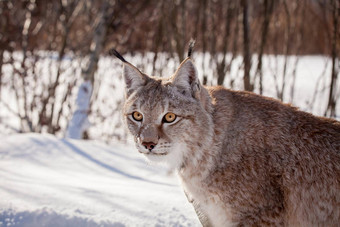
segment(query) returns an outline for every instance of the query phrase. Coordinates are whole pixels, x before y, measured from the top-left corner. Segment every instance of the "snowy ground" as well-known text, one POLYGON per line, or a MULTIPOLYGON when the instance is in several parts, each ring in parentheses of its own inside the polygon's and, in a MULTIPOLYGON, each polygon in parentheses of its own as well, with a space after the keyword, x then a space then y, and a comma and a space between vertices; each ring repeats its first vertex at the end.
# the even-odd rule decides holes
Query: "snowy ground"
POLYGON ((114 146, 108 146, 97 142, 60 139, 50 135, 28 134, 17 134, 1 138, 0 143, 0 226, 89 226, 200 226, 191 205, 187 202, 175 176, 169 175, 165 169, 148 165, 140 155, 133 147, 120 145, 114 146))

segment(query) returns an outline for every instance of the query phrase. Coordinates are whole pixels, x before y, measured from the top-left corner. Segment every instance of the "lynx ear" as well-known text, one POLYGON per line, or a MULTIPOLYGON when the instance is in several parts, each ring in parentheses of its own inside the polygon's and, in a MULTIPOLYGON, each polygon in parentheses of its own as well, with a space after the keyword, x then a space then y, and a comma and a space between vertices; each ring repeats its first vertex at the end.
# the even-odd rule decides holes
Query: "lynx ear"
POLYGON ((176 87, 180 89, 180 90, 183 94, 187 94, 197 99, 199 99, 199 92, 201 88, 201 85, 199 81, 198 76, 197 70, 190 58, 186 58, 181 64, 177 70, 173 78, 172 82, 176 87))
POLYGON ((121 54, 113 48, 109 50, 109 54, 114 56, 121 60, 124 63, 123 68, 123 76, 125 81, 126 87, 126 95, 128 96, 132 93, 137 89, 145 84, 147 80, 147 76, 146 76, 140 72, 137 68, 125 60, 121 54))
POLYGON ((123 76, 125 81, 126 87, 126 92, 127 96, 128 96, 140 87, 144 85, 146 83, 147 77, 141 73, 138 69, 129 63, 127 62, 125 62, 123 66, 123 76))

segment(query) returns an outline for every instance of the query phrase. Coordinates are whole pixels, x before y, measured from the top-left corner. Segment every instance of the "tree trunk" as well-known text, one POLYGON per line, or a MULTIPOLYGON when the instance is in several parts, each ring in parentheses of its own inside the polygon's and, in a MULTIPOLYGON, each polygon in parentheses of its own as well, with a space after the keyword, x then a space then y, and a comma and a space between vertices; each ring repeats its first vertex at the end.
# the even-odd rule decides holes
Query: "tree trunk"
MULTIPOLYGON (((225 78, 227 70, 226 59, 227 52, 230 36, 230 26, 232 18, 231 1, 228 1, 227 8, 227 12, 225 26, 225 32, 223 45, 222 50, 223 57, 220 63, 217 59, 217 84, 219 85, 223 85, 225 78)), ((215 58, 218 59, 218 57, 215 58)))
POLYGON ((20 75, 21 80, 21 84, 22 83, 20 88, 22 93, 23 105, 23 119, 21 120, 22 128, 24 132, 33 132, 31 117, 29 115, 28 105, 27 90, 26 91, 27 83, 26 79, 27 73, 27 69, 26 64, 28 47, 29 35, 29 31, 31 26, 32 18, 32 13, 36 6, 35 4, 35 0, 34 0, 30 2, 31 3, 27 6, 27 10, 25 14, 25 20, 24 25, 22 31, 22 46, 23 58, 21 64, 22 71, 20 75))
POLYGON ((260 94, 263 94, 263 77, 262 64, 263 58, 264 48, 266 44, 268 34, 268 30, 271 16, 273 9, 274 1, 272 0, 264 0, 264 18, 262 26, 261 40, 259 53, 258 58, 258 62, 256 72, 256 76, 259 76, 259 90, 260 94))
POLYGON ((90 125, 90 123, 88 119, 88 115, 90 111, 90 101, 92 93, 92 84, 90 80, 86 80, 80 85, 76 101, 76 109, 69 124, 67 131, 66 137, 76 139, 82 139, 83 137, 83 133, 87 130, 90 125))
POLYGON ((76 109, 69 123, 68 128, 66 133, 66 137, 77 139, 82 139, 85 131, 89 128, 90 124, 88 120, 88 116, 90 112, 90 102, 93 90, 94 76, 97 67, 100 54, 104 46, 106 38, 108 25, 108 16, 110 11, 109 4, 106 0, 101 7, 100 20, 95 30, 90 52, 90 58, 89 63, 87 69, 83 73, 84 82, 80 85, 76 102, 76 109))
POLYGON ((284 0, 283 3, 286 15, 286 20, 287 24, 285 36, 285 49, 284 54, 285 58, 284 63, 282 77, 282 82, 281 89, 279 93, 279 97, 278 97, 282 102, 284 99, 284 94, 286 82, 287 67, 288 61, 288 57, 290 53, 291 36, 291 14, 288 7, 289 7, 286 1, 287 0, 284 0))
POLYGON ((56 130, 56 126, 53 125, 53 122, 55 110, 55 96, 56 90, 59 85, 60 81, 61 71, 62 58, 63 58, 65 54, 65 50, 67 45, 67 42, 69 34, 69 29, 64 24, 64 33, 62 36, 61 49, 59 50, 58 57, 58 63, 56 79, 55 81, 49 90, 50 92, 48 97, 48 101, 45 103, 51 102, 51 110, 50 115, 48 121, 48 132, 52 134, 54 134, 56 130))
POLYGON ((243 77, 244 83, 244 90, 248 91, 252 91, 253 87, 250 81, 250 72, 251 62, 250 43, 249 23, 248 20, 248 0, 242 0, 243 16, 243 36, 244 60, 244 79, 243 77))
POLYGON ((324 115, 326 116, 335 117, 336 115, 336 92, 337 94, 336 87, 338 74, 338 70, 340 70, 336 67, 338 66, 337 52, 337 41, 338 29, 338 24, 340 5, 339 1, 333 0, 331 1, 332 5, 333 27, 332 48, 331 52, 332 60, 332 62, 331 79, 329 95, 327 108, 324 115))
POLYGON ((207 21, 208 15, 207 10, 207 0, 202 0, 202 6, 201 8, 203 17, 201 17, 201 27, 202 35, 201 33, 202 41, 202 49, 203 55, 202 60, 203 78, 202 84, 205 85, 207 84, 207 76, 205 68, 205 63, 207 47, 207 32, 202 32, 207 30, 207 21))
POLYGON ((294 99, 295 92, 295 88, 297 73, 297 69, 299 62, 300 58, 299 56, 301 52, 303 46, 303 42, 305 38, 304 31, 304 24, 306 12, 306 0, 304 0, 299 2, 299 9, 300 7, 302 11, 301 14, 301 19, 299 22, 298 27, 299 25, 298 33, 299 35, 297 41, 296 40, 297 44, 296 58, 292 75, 292 81, 290 89, 290 98, 289 103, 293 103, 294 99))

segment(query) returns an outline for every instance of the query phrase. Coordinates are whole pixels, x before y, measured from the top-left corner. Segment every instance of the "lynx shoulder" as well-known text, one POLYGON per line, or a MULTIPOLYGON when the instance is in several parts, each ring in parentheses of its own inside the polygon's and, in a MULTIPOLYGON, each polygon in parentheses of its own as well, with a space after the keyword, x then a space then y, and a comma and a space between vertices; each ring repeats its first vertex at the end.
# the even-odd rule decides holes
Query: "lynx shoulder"
POLYGON ((128 129, 134 137, 137 150, 152 161, 166 163, 176 170, 189 200, 194 206, 203 225, 208 226, 338 226, 340 222, 340 123, 334 120, 314 116, 278 101, 251 93, 233 91, 220 87, 204 87, 200 84, 195 67, 190 57, 183 61, 173 76, 166 78, 158 78, 145 75, 118 54, 124 64, 123 71, 126 87, 126 99, 123 111, 128 129))

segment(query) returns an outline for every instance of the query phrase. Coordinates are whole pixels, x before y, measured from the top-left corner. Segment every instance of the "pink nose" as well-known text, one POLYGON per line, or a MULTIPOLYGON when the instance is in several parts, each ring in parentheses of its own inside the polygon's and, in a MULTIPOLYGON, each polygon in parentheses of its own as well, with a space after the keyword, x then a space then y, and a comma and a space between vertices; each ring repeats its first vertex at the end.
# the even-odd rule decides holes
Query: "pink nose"
POLYGON ((156 144, 152 142, 142 142, 142 145, 147 149, 150 151, 156 146, 156 144))

